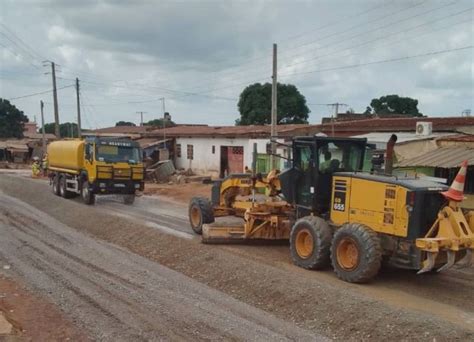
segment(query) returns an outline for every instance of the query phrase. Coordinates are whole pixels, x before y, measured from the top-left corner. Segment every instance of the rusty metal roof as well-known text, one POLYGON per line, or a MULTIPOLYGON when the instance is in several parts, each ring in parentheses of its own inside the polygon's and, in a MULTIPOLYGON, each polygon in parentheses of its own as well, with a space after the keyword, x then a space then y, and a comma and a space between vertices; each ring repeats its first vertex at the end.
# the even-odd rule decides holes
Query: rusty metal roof
POLYGON ((401 167, 416 166, 423 167, 429 167, 452 168, 459 167, 464 160, 467 160, 469 165, 474 165, 474 148, 462 146, 458 146, 454 147, 443 147, 426 153, 419 156, 402 161, 396 166, 401 167))

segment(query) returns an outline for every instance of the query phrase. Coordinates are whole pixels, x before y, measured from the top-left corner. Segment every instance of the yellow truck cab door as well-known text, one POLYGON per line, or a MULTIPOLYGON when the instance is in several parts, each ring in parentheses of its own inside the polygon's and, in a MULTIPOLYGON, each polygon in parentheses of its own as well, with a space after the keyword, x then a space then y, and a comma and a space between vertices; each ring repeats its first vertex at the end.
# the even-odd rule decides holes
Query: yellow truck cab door
POLYGON ((89 183, 93 182, 94 181, 96 177, 94 165, 94 144, 89 142, 88 141, 85 145, 84 152, 84 167, 88 175, 88 179, 89 183))

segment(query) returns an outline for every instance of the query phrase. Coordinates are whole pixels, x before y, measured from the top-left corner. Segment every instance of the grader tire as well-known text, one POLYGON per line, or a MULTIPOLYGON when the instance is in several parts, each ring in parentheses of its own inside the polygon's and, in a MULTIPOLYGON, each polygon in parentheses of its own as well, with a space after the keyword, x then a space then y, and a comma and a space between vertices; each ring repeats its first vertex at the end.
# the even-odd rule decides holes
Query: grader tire
POLYGON ((292 228, 290 235, 290 251, 294 264, 303 268, 310 269, 321 269, 328 266, 330 263, 330 248, 332 236, 332 231, 326 221, 319 217, 313 216, 306 216, 296 221, 292 228))
POLYGON ((356 223, 349 223, 344 225, 335 232, 331 247, 331 260, 333 268, 338 278, 351 283, 364 283, 369 281, 376 276, 381 267, 382 259, 382 249, 380 239, 377 233, 365 225, 356 223))
POLYGON ((188 214, 191 226, 194 232, 198 234, 202 234, 202 229, 204 224, 213 223, 215 220, 212 206, 210 202, 207 198, 199 197, 195 197, 191 199, 189 206, 188 214))

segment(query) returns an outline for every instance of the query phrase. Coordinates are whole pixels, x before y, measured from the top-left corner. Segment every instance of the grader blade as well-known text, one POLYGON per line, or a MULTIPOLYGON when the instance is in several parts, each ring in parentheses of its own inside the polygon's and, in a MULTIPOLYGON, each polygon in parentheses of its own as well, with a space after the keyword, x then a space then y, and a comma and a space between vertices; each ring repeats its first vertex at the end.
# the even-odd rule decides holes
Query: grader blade
POLYGON ((455 265, 456 268, 464 268, 471 267, 473 263, 473 254, 471 249, 467 249, 469 250, 466 250, 466 254, 462 259, 458 261, 455 265))
POLYGON ((430 271, 434 268, 435 264, 435 261, 438 253, 428 252, 427 253, 427 258, 423 263, 423 268, 418 271, 417 274, 420 274, 425 273, 430 271))
POLYGON ((226 225, 214 223, 210 224, 203 225, 202 238, 203 243, 213 244, 234 243, 238 243, 244 241, 244 226, 240 224, 231 224, 227 223, 226 225))
POLYGON ((437 272, 441 272, 450 268, 454 265, 456 257, 456 255, 454 251, 447 250, 447 263, 438 269, 437 272))

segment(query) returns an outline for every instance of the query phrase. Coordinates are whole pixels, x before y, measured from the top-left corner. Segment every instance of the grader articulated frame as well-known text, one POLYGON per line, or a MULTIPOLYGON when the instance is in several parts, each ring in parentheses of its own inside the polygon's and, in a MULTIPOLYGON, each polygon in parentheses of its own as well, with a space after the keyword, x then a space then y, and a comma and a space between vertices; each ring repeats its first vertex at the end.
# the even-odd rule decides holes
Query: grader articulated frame
POLYGON ((474 246, 474 212, 461 210, 459 203, 462 199, 467 163, 463 163, 460 171, 451 187, 418 178, 400 178, 389 175, 377 175, 356 171, 362 169, 366 147, 366 139, 313 137, 296 137, 292 145, 292 167, 281 173, 274 171, 265 177, 253 174, 232 175, 214 184, 212 192, 212 202, 204 198, 192 198, 189 209, 190 224, 195 232, 202 235, 202 241, 206 243, 225 243, 240 242, 258 239, 271 240, 289 240, 292 259, 296 265, 309 269, 321 269, 331 264, 338 277, 349 282, 367 282, 376 275, 381 266, 382 258, 397 267, 414 269, 422 273, 434 270, 443 271, 455 265, 462 267, 471 266, 474 246), (215 223, 215 218, 231 216, 231 223, 221 218, 215 223))

